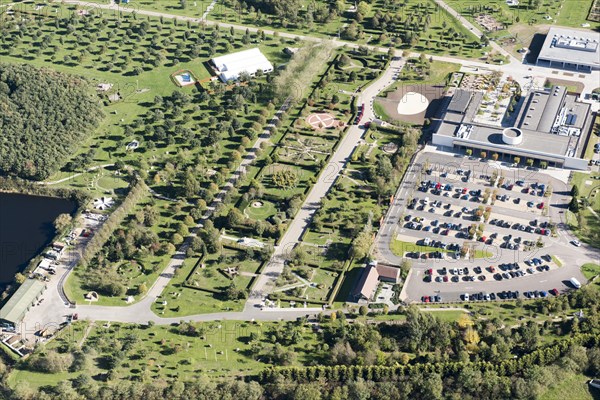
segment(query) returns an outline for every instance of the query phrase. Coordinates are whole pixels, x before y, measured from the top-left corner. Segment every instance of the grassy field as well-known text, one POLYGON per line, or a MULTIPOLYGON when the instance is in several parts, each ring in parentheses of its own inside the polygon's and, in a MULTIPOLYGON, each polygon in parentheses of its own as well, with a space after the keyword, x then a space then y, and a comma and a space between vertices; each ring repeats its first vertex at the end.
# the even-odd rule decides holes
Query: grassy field
MULTIPOLYGON (((61 381, 70 380, 82 373, 88 374, 96 380, 104 380, 109 371, 114 382, 124 379, 135 379, 143 381, 178 378, 184 380, 194 379, 202 375, 209 375, 214 377, 241 376, 254 374, 268 365, 263 361, 259 361, 260 355, 253 356, 251 352, 251 338, 254 337, 257 343, 268 345, 267 334, 281 323, 277 322, 252 323, 235 321, 223 321, 219 322, 199 323, 193 324, 199 336, 188 336, 179 332, 175 326, 156 326, 141 328, 136 325, 116 324, 105 325, 100 322, 94 323, 84 344, 93 348, 88 369, 80 372, 66 372, 55 374, 42 374, 17 368, 10 375, 9 384, 13 387, 20 382, 27 382, 34 387, 56 384, 61 381), (125 339, 131 344, 122 362, 110 372, 106 362, 107 357, 114 353, 116 348, 120 348, 125 339)), ((316 343, 316 334, 304 327, 299 327, 300 335, 296 344, 290 344, 289 348, 294 350, 298 356, 293 365, 307 364, 314 358, 313 347, 316 343)), ((60 333, 58 338, 45 345, 46 349, 55 349, 65 346, 75 346, 80 339, 80 335, 74 335, 68 327, 60 333)), ((78 325, 87 327, 88 322, 79 322, 78 325)))
POLYGON ((582 374, 569 374, 566 378, 553 383, 539 398, 541 400, 561 400, 565 399, 574 400, 587 400, 598 399, 600 396, 600 390, 592 388, 586 383, 592 378, 582 374))
POLYGON ((600 143, 600 115, 597 115, 594 122, 594 127, 589 141, 583 157, 587 160, 591 160, 596 153, 594 153, 594 148, 595 144, 600 143))
MULTIPOLYGON (((460 64, 438 61, 428 62, 428 76, 422 77, 413 70, 403 69, 397 81, 387 89, 385 91, 382 95, 384 98, 387 93, 394 91, 398 88, 407 85, 445 85, 450 74, 460 70, 461 66, 460 64)), ((420 64, 417 59, 410 59, 415 63, 414 65, 418 67, 420 64)))
POLYGON ((575 216, 569 212, 567 216, 567 220, 571 228, 581 241, 583 241, 595 247, 600 248, 600 216, 597 215, 600 213, 600 180, 596 179, 600 176, 596 173, 587 174, 575 171, 572 175, 571 185, 576 185, 579 189, 579 197, 589 202, 589 205, 596 214, 593 213, 590 209, 580 206, 579 217, 575 216))
MULTIPOLYGON (((600 275, 600 265, 598 264, 589 263, 582 265, 581 270, 586 279, 590 280, 600 275)), ((596 280, 594 283, 595 286, 600 287, 600 280, 596 280)))
POLYGON ((440 311, 431 311, 432 309, 427 307, 423 307, 420 309, 425 310, 429 309, 430 314, 441 320, 448 322, 456 322, 465 313, 464 311, 456 310, 446 310, 440 309, 440 311))
POLYGON ((183 286, 187 278, 198 261, 197 257, 185 259, 183 266, 177 272, 175 276, 169 283, 157 301, 153 303, 152 310, 158 315, 162 317, 167 317, 184 316, 205 313, 212 313, 222 311, 239 311, 243 309, 243 301, 238 300, 234 301, 227 301, 217 297, 212 293, 189 288, 183 286), (162 306, 161 301, 166 301, 168 305, 162 306))

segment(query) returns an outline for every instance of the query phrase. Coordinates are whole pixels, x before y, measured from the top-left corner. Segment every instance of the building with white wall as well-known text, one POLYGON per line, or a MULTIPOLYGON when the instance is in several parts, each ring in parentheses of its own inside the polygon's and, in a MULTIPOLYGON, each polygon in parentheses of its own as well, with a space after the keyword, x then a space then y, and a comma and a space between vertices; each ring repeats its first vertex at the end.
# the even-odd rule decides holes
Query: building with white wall
POLYGON ((521 163, 526 163, 529 158, 538 165, 542 160, 549 166, 583 170, 587 169, 588 161, 582 158, 587 138, 590 133, 593 120, 590 105, 579 101, 576 95, 568 94, 564 87, 554 86, 549 89, 532 91, 523 101, 515 119, 514 126, 495 126, 473 121, 482 99, 482 93, 462 90, 457 90, 444 111, 442 118, 433 136, 433 144, 462 151, 469 149, 477 156, 484 150, 488 157, 497 152, 499 161, 514 162, 515 157, 519 157, 521 163))
POLYGON ((568 28, 552 27, 549 31, 537 58, 536 65, 554 68, 568 69, 585 72, 589 72, 600 69, 600 33, 592 31, 585 31, 568 28))
POLYGON ((240 75, 244 72, 248 73, 251 76, 255 76, 256 72, 261 71, 264 73, 273 72, 273 66, 267 58, 262 53, 258 47, 250 49, 214 58, 211 61, 220 79, 224 82, 226 82, 239 79, 240 75))

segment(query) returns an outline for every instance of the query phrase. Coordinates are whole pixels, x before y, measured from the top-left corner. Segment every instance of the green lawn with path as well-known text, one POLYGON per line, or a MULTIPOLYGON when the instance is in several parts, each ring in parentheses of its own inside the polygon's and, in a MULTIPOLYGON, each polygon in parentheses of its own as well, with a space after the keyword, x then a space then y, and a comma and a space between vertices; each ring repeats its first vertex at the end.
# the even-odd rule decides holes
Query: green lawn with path
POLYGON ((174 278, 170 280, 167 286, 151 308, 154 313, 162 317, 171 317, 193 315, 207 313, 214 313, 222 311, 239 311, 243 310, 244 300, 237 300, 233 301, 216 298, 214 294, 208 292, 185 287, 184 283, 199 259, 198 257, 190 257, 185 260, 181 268, 178 269, 174 278), (167 305, 163 306, 161 301, 166 301, 167 305))

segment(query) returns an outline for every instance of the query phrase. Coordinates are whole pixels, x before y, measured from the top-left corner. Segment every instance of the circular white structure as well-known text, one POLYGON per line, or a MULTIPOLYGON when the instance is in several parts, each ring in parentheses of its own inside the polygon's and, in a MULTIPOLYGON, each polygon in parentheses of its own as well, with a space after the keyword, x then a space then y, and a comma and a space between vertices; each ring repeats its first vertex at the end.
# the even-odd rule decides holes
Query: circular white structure
POLYGON ((518 128, 514 127, 508 127, 510 128, 505 128, 502 132, 502 140, 505 144, 512 145, 517 145, 522 143, 523 139, 523 135, 522 131, 518 128))
POLYGON ((421 113, 425 111, 429 105, 429 102, 427 98, 421 94, 416 92, 407 92, 401 99, 398 104, 397 109, 398 114, 403 115, 412 115, 421 113))
POLYGON ((95 209, 104 210, 111 208, 114 204, 114 200, 110 197, 102 197, 94 200, 93 203, 95 209))

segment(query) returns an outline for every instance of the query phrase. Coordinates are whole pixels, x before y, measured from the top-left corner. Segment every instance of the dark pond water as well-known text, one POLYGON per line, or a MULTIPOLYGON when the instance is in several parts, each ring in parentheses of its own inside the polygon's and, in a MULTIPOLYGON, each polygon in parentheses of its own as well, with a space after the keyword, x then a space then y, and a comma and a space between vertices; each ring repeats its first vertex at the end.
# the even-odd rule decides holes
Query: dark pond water
POLYGON ((16 273, 23 269, 31 259, 43 250, 46 245, 51 242, 55 234, 53 223, 57 216, 62 213, 73 213, 76 209, 76 204, 68 200, 56 198, 4 193, 0 193, 0 284, 10 282, 16 273))

